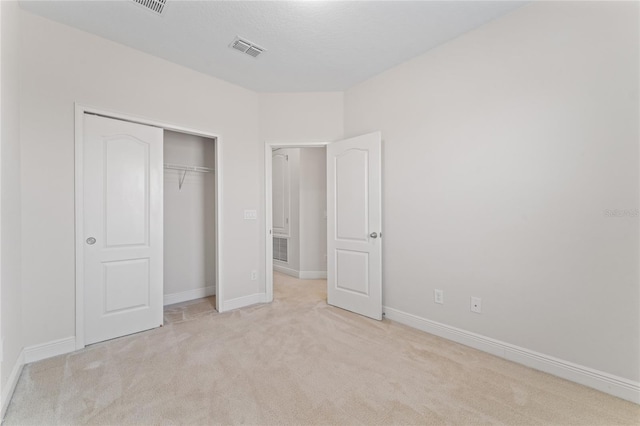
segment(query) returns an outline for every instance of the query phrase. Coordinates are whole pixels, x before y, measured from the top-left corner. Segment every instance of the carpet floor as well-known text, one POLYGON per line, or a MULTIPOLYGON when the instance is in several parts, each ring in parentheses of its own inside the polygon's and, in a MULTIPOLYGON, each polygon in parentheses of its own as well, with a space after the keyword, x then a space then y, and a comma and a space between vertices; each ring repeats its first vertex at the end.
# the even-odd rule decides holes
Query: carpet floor
POLYGON ((164 327, 98 344, 77 352, 26 365, 5 418, 5 425, 91 424, 176 424, 344 424, 348 425, 399 424, 605 425, 640 424, 640 406, 387 320, 378 322, 326 305, 326 280, 302 281, 275 273, 275 302, 220 314, 210 309, 199 309, 168 322, 164 327))
POLYGON ((201 316, 215 313, 215 296, 210 296, 208 297, 189 301, 175 304, 164 307, 164 319, 163 317, 164 326, 194 319, 201 316))

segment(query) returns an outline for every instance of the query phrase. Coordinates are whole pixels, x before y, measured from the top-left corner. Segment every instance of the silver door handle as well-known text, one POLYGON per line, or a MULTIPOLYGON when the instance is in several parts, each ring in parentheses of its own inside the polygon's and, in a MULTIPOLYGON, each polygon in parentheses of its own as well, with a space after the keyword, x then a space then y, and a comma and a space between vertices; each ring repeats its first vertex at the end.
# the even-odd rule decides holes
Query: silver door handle
POLYGON ((378 237, 378 234, 376 232, 372 232, 370 235, 370 237, 374 239, 378 237))
POLYGON ((88 239, 87 237, 86 243, 90 245, 92 245, 96 243, 96 239, 93 237, 89 237, 88 239))

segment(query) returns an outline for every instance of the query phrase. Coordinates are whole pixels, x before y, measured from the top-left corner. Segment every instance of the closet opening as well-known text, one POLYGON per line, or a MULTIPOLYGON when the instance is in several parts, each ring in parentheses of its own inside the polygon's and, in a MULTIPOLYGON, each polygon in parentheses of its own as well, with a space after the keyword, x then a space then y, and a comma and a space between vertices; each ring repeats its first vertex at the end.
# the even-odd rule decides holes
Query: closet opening
POLYGON ((147 330, 194 315, 223 310, 224 291, 220 259, 223 254, 219 244, 222 238, 221 215, 223 201, 221 194, 222 140, 213 133, 75 103, 75 349, 82 349, 87 345, 147 330), (173 309, 171 315, 165 316, 165 305, 173 309))
POLYGON ((164 130, 164 143, 163 147, 164 159, 164 263, 163 267, 164 283, 164 324, 178 322, 216 310, 216 169, 216 139, 168 130, 164 130))

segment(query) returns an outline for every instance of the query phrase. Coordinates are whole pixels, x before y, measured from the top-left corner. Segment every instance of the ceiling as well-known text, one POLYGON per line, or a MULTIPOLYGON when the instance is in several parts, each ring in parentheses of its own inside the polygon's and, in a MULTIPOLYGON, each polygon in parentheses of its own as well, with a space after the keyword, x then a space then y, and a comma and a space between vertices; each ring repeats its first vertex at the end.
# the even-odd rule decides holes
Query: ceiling
POLYGON ((114 41, 212 76, 261 92, 341 91, 350 87, 496 18, 506 14, 525 3, 506 1, 198 1, 168 0, 162 17, 147 10, 130 0, 108 1, 24 1, 20 3, 23 9, 114 41), (264 48, 265 52, 256 59, 228 47, 238 35, 264 48))

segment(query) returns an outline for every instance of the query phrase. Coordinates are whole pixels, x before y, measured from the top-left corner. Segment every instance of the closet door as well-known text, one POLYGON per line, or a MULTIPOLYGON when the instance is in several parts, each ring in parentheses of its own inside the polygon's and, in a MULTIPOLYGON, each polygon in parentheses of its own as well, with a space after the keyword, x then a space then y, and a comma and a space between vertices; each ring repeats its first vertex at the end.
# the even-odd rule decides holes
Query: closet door
POLYGON ((85 345, 161 326, 163 322, 163 129, 91 115, 85 115, 83 148, 84 202, 84 307, 85 345))

